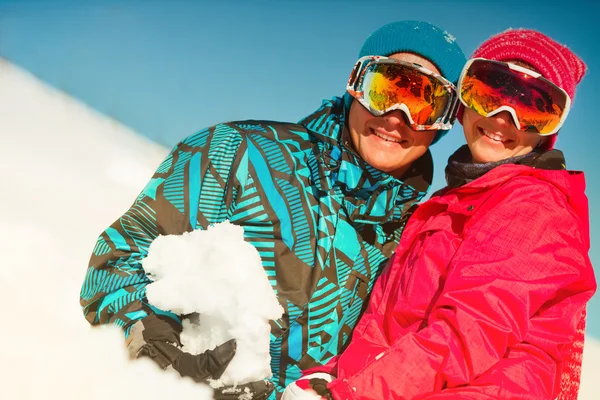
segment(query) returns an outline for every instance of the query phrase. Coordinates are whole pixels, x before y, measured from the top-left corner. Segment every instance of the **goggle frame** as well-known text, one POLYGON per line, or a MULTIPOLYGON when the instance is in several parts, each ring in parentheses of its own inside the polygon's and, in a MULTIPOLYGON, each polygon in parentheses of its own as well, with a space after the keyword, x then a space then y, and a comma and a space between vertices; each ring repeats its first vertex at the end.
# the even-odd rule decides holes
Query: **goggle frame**
POLYGON ((355 99, 370 112, 373 116, 381 116, 395 110, 401 110, 406 116, 412 129, 416 131, 443 130, 447 130, 451 129, 455 120, 459 105, 458 90, 454 84, 442 76, 418 64, 407 62, 392 58, 380 56, 362 56, 356 63, 349 78, 346 91, 355 99), (427 125, 416 124, 407 105, 403 103, 397 103, 383 110, 379 110, 372 107, 364 97, 364 91, 361 86, 368 71, 370 66, 378 64, 391 64, 399 65, 410 68, 439 81, 447 91, 450 97, 443 113, 436 120, 433 124, 427 125))
POLYGON ((460 74, 457 89, 460 102, 462 104, 467 108, 472 109, 480 115, 484 117, 491 117, 500 113, 506 111, 510 114, 514 123, 518 130, 525 132, 537 134, 541 136, 549 136, 557 133, 563 125, 568 115, 571 108, 571 99, 564 89, 563 89, 547 79, 537 72, 510 62, 504 62, 477 57, 468 60, 460 74), (566 98, 565 102, 565 106, 559 122, 555 128, 549 133, 530 132, 525 130, 521 130, 521 126, 516 111, 512 106, 504 105, 484 115, 478 111, 470 107, 463 98, 461 89, 463 81, 470 67, 475 61, 485 61, 494 64, 502 64, 506 66, 510 69, 544 81, 548 84, 556 88, 564 94, 566 98))

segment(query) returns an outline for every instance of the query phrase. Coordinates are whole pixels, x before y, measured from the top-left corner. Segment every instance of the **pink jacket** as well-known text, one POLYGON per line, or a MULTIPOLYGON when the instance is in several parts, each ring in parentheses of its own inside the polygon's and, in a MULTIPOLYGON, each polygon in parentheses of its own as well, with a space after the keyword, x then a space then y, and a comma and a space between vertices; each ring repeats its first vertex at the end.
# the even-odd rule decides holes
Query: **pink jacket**
POLYGON ((320 369, 339 377, 328 385, 335 399, 404 399, 507 398, 554 399, 558 394, 568 346, 574 342, 577 327, 586 304, 596 289, 594 274, 589 258, 589 222, 584 176, 582 172, 542 170, 520 165, 508 164, 498 167, 472 182, 434 197, 419 207, 409 221, 395 254, 374 287, 368 308, 354 331, 351 342, 345 352, 320 369))

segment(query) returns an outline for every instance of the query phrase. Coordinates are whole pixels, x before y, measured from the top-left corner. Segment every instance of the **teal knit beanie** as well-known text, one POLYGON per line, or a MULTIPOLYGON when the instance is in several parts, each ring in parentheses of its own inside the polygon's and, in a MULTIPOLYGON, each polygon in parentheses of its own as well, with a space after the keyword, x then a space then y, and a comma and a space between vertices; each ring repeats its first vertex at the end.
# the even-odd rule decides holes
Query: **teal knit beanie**
MULTIPOLYGON (((407 52, 419 55, 427 59, 437 66, 443 77, 456 84, 460 73, 466 62, 466 57, 453 36, 449 33, 427 22, 419 21, 397 21, 383 26, 371 34, 364 43, 359 53, 358 58, 369 55, 387 56, 401 52, 407 52)), ((441 129, 434 139, 432 144, 437 142, 447 131, 441 129)), ((347 92, 344 99, 351 102, 351 97, 347 92)))

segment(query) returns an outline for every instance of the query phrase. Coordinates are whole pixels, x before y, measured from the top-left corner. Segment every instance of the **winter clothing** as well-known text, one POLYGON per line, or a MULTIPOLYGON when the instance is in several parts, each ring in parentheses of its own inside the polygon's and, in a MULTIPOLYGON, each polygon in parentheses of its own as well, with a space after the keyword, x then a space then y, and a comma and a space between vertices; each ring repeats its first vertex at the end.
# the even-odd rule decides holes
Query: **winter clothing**
MULTIPOLYGON (((565 46, 558 43, 542 33, 527 29, 510 29, 488 39, 472 54, 471 58, 483 58, 498 61, 523 61, 531 65, 547 79, 567 92, 571 99, 574 99, 576 88, 586 72, 586 67, 583 61, 565 46)), ((557 139, 557 134, 549 136, 540 148, 547 149, 553 149, 557 139)), ((464 107, 461 103, 456 117, 462 124, 462 118, 464 107)))
POLYGON ((564 45, 558 43, 542 33, 528 29, 510 29, 488 39, 476 49, 471 57, 500 61, 508 61, 521 60, 531 65, 547 79, 567 92, 572 100, 575 95, 576 85, 580 82, 586 71, 586 67, 583 61, 564 45))
POLYGON ((327 386, 335 377, 329 374, 317 372, 312 374, 307 375, 287 386, 282 396, 281 400, 305 400, 309 399, 316 400, 333 400, 331 393, 327 387, 327 386))
POLYGON ((420 55, 428 59, 437 66, 443 76, 451 82, 457 82, 461 71, 466 61, 465 55, 451 34, 430 23, 421 21, 398 21, 386 25, 373 32, 365 41, 359 53, 359 58, 368 55, 388 56, 400 52, 408 52, 420 55))
MULTIPOLYGON (((444 190, 417 208, 407 224, 398 249, 374 287, 367 310, 357 325, 348 348, 325 367, 314 369, 338 376, 328 387, 336 399, 399 399, 510 398, 555 399, 561 386, 561 376, 586 304, 596 289, 593 270, 588 255, 590 245, 587 203, 583 173, 563 170, 545 170, 525 165, 504 164, 457 188, 444 190)), ((462 168, 461 177, 467 174, 462 168)))
MULTIPOLYGON (((236 341, 232 339, 200 354, 194 355, 181 350, 180 333, 182 328, 174 320, 168 317, 152 314, 134 323, 130 330, 126 343, 130 358, 147 357, 151 358, 160 368, 165 369, 170 366, 182 376, 191 378, 196 382, 205 382, 209 379, 219 379, 235 355, 236 347, 236 341)), ((239 384, 234 387, 230 386, 222 386, 214 390, 214 397, 218 400, 238 400, 238 396, 242 392, 252 393, 252 399, 266 399, 274 390, 274 386, 268 379, 244 384, 239 384)))
POLYGON ((582 316, 578 325, 574 341, 571 344, 564 352, 563 368, 561 376, 560 387, 560 392, 556 399, 557 400, 577 400, 578 396, 581 378, 582 364, 585 334, 586 320, 586 313, 584 309, 582 316))
MULTIPOLYGON (((418 54, 429 60, 438 67, 442 75, 448 80, 456 84, 460 73, 466 61, 466 57, 453 36, 449 33, 427 22, 419 21, 398 21, 386 25, 373 32, 365 41, 359 53, 359 58, 368 55, 388 56, 400 52, 408 52, 418 54)), ((431 143, 433 144, 440 140, 448 131, 444 130, 439 130, 431 143)), ((351 103, 352 97, 346 92, 345 99, 347 104, 351 103)))
POLYGON ((245 240, 257 248, 272 286, 285 312, 283 317, 271 324, 272 380, 279 392, 289 383, 299 378, 301 370, 325 363, 338 353, 349 337, 377 276, 397 245, 410 207, 423 197, 431 182, 432 162, 429 151, 415 163, 401 181, 369 166, 351 150, 342 99, 334 98, 298 124, 262 121, 246 121, 221 124, 201 131, 178 144, 164 161, 130 209, 100 236, 93 252, 81 294, 81 302, 86 318, 93 324, 113 323, 129 331, 134 323, 151 315, 162 315, 180 323, 180 317, 148 304, 145 295, 146 286, 151 283, 141 266, 150 244, 158 235, 179 234, 226 220, 244 227, 245 240))
POLYGON ((130 330, 127 340, 127 349, 131 358, 136 358, 142 355, 150 357, 163 369, 171 366, 183 376, 191 377, 194 381, 201 382, 209 379, 219 379, 234 356, 236 348, 235 340, 231 340, 201 354, 193 355, 180 350, 181 344, 179 336, 181 327, 174 328, 175 323, 171 318, 154 315, 150 315, 145 318, 136 322, 130 330))
POLYGON ((538 149, 523 155, 517 156, 494 162, 482 163, 473 163, 470 151, 468 146, 464 145, 455 152, 453 156, 449 159, 448 164, 445 170, 445 175, 448 188, 457 188, 478 178, 500 165, 508 164, 527 165, 535 168, 549 170, 562 170, 566 168, 563 152, 557 150, 547 151, 538 149))

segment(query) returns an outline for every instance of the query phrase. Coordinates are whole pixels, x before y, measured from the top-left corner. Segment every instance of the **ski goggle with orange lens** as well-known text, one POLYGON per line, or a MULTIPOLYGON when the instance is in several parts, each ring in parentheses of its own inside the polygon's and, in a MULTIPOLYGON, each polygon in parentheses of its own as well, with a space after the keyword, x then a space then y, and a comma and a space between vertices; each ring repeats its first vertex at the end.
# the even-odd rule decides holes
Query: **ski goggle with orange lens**
POLYGON ((419 65, 385 57, 375 56, 365 56, 358 60, 350 76, 347 87, 347 92, 374 115, 379 116, 394 110, 400 110, 405 114, 412 129, 417 131, 450 129, 454 121, 459 102, 456 88, 452 83, 441 76, 419 65))
POLYGON ((517 129, 526 132, 536 133, 543 136, 557 133, 565 121, 571 106, 571 99, 565 91, 536 72, 514 64, 477 58, 468 61, 461 74, 459 81, 459 97, 464 106, 472 109, 482 116, 489 117, 507 110, 511 115, 517 129))

